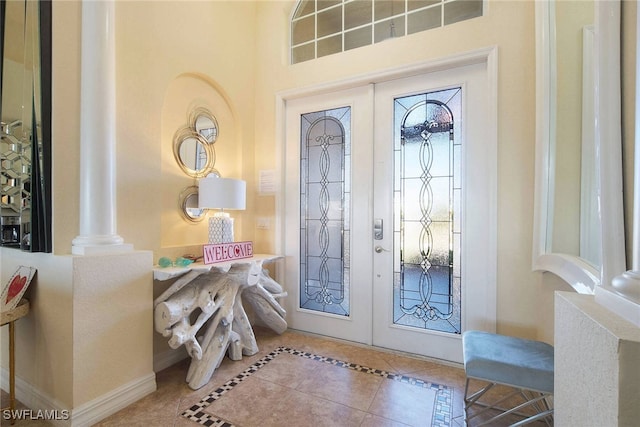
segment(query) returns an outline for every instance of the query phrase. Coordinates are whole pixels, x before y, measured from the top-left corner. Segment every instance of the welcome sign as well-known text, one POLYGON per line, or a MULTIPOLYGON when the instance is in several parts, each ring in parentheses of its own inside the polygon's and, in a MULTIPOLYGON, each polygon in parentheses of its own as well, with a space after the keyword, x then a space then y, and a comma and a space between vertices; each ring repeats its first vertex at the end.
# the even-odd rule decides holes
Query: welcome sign
POLYGON ((236 260, 237 259, 249 258, 253 256, 253 245, 251 241, 245 241, 243 242, 235 242, 216 244, 212 244, 204 245, 203 250, 204 264, 210 264, 220 262, 236 260))
POLYGON ((17 306, 32 280, 37 270, 33 267, 19 266, 16 271, 4 287, 0 296, 0 311, 4 312, 12 310, 17 306))

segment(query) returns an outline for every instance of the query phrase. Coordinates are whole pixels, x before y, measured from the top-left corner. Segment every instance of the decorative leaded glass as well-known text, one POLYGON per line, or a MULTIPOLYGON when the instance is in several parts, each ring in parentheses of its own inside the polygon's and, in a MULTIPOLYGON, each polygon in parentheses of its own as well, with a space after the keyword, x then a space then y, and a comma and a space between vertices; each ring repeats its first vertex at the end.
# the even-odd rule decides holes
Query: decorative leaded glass
POLYGON ((350 127, 351 111, 349 106, 335 109, 305 114, 301 116, 301 145, 300 186, 301 192, 300 279, 300 308, 345 316, 349 316, 349 239, 350 235, 349 218, 350 188, 350 127))
POLYGON ((394 102, 394 271, 394 323, 400 325, 459 334, 461 330, 460 215, 461 187, 460 183, 461 161, 460 139, 458 125, 461 120, 461 88, 456 88, 398 98, 394 102))
POLYGON ((483 0, 299 0, 291 22, 291 60, 293 64, 391 39, 477 17, 483 16, 483 0))

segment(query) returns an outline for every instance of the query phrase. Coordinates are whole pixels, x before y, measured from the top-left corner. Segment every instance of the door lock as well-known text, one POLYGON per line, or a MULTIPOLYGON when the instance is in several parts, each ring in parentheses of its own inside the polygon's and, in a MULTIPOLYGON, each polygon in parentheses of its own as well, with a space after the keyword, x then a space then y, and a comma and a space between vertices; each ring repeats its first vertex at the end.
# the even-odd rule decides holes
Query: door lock
POLYGON ((381 218, 378 218, 374 219, 374 239, 377 240, 382 240, 383 238, 383 221, 381 218))

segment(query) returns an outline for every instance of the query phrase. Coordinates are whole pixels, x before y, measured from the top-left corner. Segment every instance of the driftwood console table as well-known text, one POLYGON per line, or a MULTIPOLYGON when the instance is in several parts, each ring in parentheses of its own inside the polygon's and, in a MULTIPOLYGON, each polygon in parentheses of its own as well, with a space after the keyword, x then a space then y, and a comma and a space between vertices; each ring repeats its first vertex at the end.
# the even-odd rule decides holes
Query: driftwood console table
POLYGON ((184 344, 192 360, 186 378, 191 389, 199 389, 207 383, 227 352, 232 360, 241 360, 243 354, 249 356, 258 353, 258 348, 253 330, 243 305, 246 301, 251 306, 257 317, 278 334, 286 331, 285 311, 277 300, 287 295, 282 286, 272 279, 263 267, 263 263, 271 262, 283 257, 272 255, 256 255, 250 258, 211 264, 195 263, 185 267, 154 268, 154 279, 160 281, 176 279, 174 283, 154 301, 154 322, 156 331, 166 337, 171 348, 175 349, 184 344))

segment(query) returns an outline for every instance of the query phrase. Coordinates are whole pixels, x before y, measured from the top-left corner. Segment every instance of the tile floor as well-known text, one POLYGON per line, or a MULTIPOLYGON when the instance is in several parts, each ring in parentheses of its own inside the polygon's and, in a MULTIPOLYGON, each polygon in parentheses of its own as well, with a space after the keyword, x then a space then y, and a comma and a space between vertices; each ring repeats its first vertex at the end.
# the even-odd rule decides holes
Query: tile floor
MULTIPOLYGON (((193 427, 199 425, 181 414, 191 408, 193 417, 202 421, 209 418, 214 426, 230 426, 225 422, 231 422, 238 427, 265 426, 445 426, 464 427, 463 402, 465 379, 463 369, 401 354, 290 331, 278 336, 267 329, 255 328, 260 350, 258 354, 239 361, 224 360, 208 384, 198 390, 191 390, 185 382, 188 363, 186 359, 156 374, 158 390, 98 423, 98 427, 132 426, 193 427), (257 363, 265 365, 236 385, 229 381, 257 363), (395 381, 382 377, 377 370, 402 375, 404 381, 395 381), (443 396, 451 398, 452 408, 448 411, 443 396), (210 404, 202 400, 212 396, 217 399, 210 404), (347 367, 342 366, 335 360, 349 362, 347 367), (445 392, 436 392, 439 384, 445 392), (312 355, 324 356, 317 360, 312 355), (220 393, 220 387, 228 391, 220 393), (290 353, 282 348, 293 349, 290 353), (364 367, 373 368, 367 372, 364 367)), ((45 421, 19 421, 14 426, 50 426, 45 421)), ((2 392, 2 406, 7 404, 7 394, 2 392)), ((509 425, 509 419, 492 426, 509 425)))

